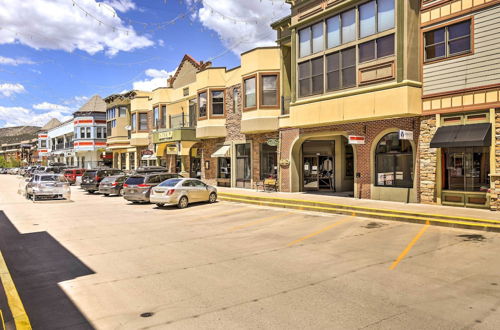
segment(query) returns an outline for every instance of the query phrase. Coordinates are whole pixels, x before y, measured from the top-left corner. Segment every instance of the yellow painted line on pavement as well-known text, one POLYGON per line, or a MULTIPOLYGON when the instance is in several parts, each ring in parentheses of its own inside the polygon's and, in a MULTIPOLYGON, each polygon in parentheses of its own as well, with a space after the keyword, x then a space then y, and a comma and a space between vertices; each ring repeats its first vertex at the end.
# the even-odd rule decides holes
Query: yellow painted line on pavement
POLYGON ((31 330, 32 328, 30 322, 23 305, 7 266, 2 254, 0 250, 0 277, 7 299, 8 304, 16 326, 16 330, 31 330))
POLYGON ((316 236, 333 228, 349 220, 349 218, 344 218, 336 222, 313 233, 309 234, 291 242, 287 245, 289 247, 301 242, 312 237, 316 236))
POLYGON ((248 207, 242 207, 240 208, 234 209, 220 213, 210 214, 196 218, 197 217, 193 217, 193 220, 200 220, 208 218, 216 217, 233 214, 237 213, 240 211, 245 210, 250 208, 248 207))
POLYGON ((3 327, 3 330, 6 330, 5 323, 2 312, 1 308, 0 311, 0 317, 1 323, 3 327))
POLYGON ((241 229, 247 228, 248 227, 266 222, 272 220, 286 216, 291 214, 293 213, 288 212, 286 213, 284 213, 259 219, 256 220, 242 225, 235 226, 229 229, 229 231, 235 231, 241 229))
POLYGON ((408 245, 405 249, 392 264, 389 269, 392 270, 396 268, 396 267, 399 263, 406 255, 420 238, 423 235, 430 225, 430 221, 427 221, 423 228, 422 228, 408 245))

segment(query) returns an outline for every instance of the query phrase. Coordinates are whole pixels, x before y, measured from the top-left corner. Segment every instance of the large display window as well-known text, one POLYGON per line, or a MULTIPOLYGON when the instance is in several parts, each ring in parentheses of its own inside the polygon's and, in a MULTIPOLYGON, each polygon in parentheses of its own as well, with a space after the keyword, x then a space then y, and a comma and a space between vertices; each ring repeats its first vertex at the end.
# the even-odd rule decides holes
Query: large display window
POLYGON ((411 188, 413 187, 414 170, 413 163, 413 151, 410 141, 406 140, 400 140, 397 132, 386 134, 378 143, 376 149, 376 166, 375 181, 376 186, 390 187, 411 188))

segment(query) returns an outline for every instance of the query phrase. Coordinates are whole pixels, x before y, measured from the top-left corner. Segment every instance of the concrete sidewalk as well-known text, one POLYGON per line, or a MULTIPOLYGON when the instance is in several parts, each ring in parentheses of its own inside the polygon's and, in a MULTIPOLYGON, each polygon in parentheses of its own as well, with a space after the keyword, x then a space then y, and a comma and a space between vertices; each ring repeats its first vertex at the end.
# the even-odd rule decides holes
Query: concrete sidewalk
POLYGON ((217 187, 218 191, 222 193, 228 193, 245 195, 249 196, 294 199, 307 201, 332 203, 346 205, 357 207, 363 207, 381 210, 391 210, 449 216, 477 218, 496 220, 500 220, 500 212, 490 211, 490 210, 470 208, 423 204, 394 202, 373 200, 334 196, 327 194, 298 192, 296 193, 274 192, 264 192, 251 189, 229 188, 217 187))

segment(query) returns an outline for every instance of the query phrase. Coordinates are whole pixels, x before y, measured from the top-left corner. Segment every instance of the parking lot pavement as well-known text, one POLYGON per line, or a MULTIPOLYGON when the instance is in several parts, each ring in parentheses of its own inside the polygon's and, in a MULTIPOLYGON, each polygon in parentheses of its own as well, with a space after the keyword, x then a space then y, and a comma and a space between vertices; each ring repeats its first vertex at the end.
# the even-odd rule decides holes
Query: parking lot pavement
POLYGON ((10 267, 14 282, 23 284, 18 289, 31 322, 48 328, 57 321, 48 309, 41 313, 33 309, 65 299, 71 303, 65 323, 104 329, 191 329, 196 328, 225 329, 283 328, 292 329, 317 328, 340 329, 497 329, 500 322, 500 234, 335 215, 277 209, 225 202, 193 205, 186 209, 129 204, 122 198, 89 195, 73 186, 72 203, 33 203, 16 194, 15 176, 0 176, 0 208, 5 214, 4 226, 11 226, 17 232, 9 238, 0 230, 0 247, 10 267), (52 247, 36 255, 36 246, 43 241, 23 239, 29 250, 5 249, 6 239, 28 237, 34 233, 42 234, 52 247), (37 272, 48 272, 53 283, 52 291, 34 297, 32 293, 37 289, 37 272), (50 264, 51 272, 38 264, 50 264))

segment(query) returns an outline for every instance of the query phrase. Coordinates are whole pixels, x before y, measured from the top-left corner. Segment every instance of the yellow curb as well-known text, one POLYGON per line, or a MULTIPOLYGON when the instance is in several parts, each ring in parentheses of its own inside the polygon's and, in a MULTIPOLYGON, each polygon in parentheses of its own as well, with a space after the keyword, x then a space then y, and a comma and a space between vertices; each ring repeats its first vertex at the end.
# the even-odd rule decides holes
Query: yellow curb
MULTIPOLYGON (((429 221, 432 223, 443 223, 469 226, 485 228, 500 228, 500 224, 487 224, 475 223, 459 221, 443 220, 439 219, 430 219, 423 217, 406 216, 403 218, 410 219, 420 221, 429 221)), ((258 201, 243 199, 228 197, 222 197, 227 200, 231 200, 239 202, 248 203, 269 205, 284 206, 288 206, 291 208, 296 208, 296 205, 292 204, 274 202, 258 201)), ((373 212, 359 211, 355 213, 358 215, 379 216, 394 218, 399 218, 402 216, 388 213, 378 212, 373 212)), ((305 206, 305 208, 317 210, 322 211, 339 211, 339 213, 353 213, 348 210, 335 208, 320 207, 310 205, 312 206, 305 206)), ((304 209, 304 206, 302 206, 298 209, 304 209)))
POLYGON ((30 322, 18 293, 15 285, 8 269, 5 261, 0 250, 0 278, 2 282, 7 299, 10 310, 15 322, 16 330, 31 330, 32 328, 30 322))
POLYGON ((231 196, 248 198, 257 198, 271 200, 275 199, 303 203, 305 202, 338 207, 344 207, 351 208, 351 210, 345 209, 346 211, 357 212, 357 210, 379 211, 384 212, 390 212, 399 214, 410 215, 408 216, 416 215, 426 217, 437 217, 451 219, 458 219, 466 221, 471 221, 488 222, 496 224, 500 224, 500 220, 483 219, 475 218, 464 217, 443 215, 437 214, 414 212, 412 213, 404 211, 385 209, 372 208, 360 206, 356 206, 317 201, 276 197, 259 196, 239 194, 219 192, 218 195, 222 197, 226 196, 231 197, 231 196))

